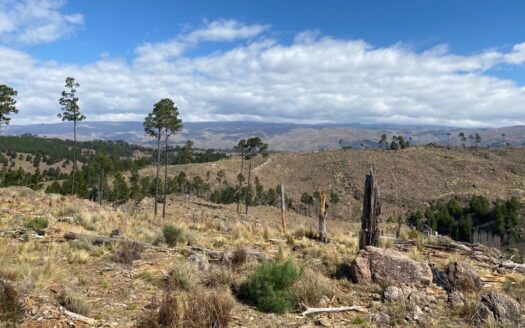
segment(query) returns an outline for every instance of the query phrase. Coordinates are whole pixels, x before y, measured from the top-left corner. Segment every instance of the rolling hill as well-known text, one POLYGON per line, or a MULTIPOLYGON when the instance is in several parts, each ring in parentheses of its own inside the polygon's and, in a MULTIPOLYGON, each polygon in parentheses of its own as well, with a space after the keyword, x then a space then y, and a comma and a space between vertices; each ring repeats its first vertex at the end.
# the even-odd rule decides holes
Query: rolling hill
MULTIPOLYGON (((339 124, 322 124, 312 125, 285 123, 253 122, 185 122, 183 132, 173 137, 173 144, 181 144, 190 139, 195 141, 195 145, 200 148, 231 149, 239 139, 257 135, 270 144, 270 150, 279 151, 292 151, 307 152, 331 149, 338 149, 342 147, 363 148, 375 148, 379 139, 382 134, 403 136, 414 144, 423 144, 434 143, 444 145, 459 145, 458 134, 463 131, 467 137, 478 133, 482 136, 481 147, 500 147, 507 144, 513 147, 525 147, 525 126, 516 126, 500 128, 491 128, 469 129, 433 126, 424 127, 380 124, 376 125, 366 125, 357 123, 339 124)), ((142 122, 81 122, 78 127, 78 135, 80 140, 102 139, 107 140, 123 140, 130 143, 141 144, 150 144, 154 142, 144 133, 142 122)), ((67 123, 54 123, 52 124, 17 125, 4 127, 2 133, 10 135, 18 135, 26 133, 49 137, 71 138, 71 126, 67 123)))

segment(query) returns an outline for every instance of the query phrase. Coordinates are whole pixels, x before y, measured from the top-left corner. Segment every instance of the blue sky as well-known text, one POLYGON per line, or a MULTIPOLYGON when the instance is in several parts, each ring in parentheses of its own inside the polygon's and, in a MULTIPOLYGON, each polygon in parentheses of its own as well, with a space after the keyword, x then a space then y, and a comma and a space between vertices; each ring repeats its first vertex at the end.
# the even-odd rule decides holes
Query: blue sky
POLYGON ((301 122, 341 122, 435 124, 462 126, 496 126, 525 124, 524 64, 525 60, 525 2, 521 1, 261 1, 246 1, 28 0, 0 0, 0 82, 14 86, 19 92, 20 114, 13 118, 13 124, 57 121, 58 99, 65 78, 70 75, 76 77, 81 86, 79 93, 83 112, 92 120, 141 120, 159 98, 170 97, 177 101, 184 120, 251 120, 301 122))

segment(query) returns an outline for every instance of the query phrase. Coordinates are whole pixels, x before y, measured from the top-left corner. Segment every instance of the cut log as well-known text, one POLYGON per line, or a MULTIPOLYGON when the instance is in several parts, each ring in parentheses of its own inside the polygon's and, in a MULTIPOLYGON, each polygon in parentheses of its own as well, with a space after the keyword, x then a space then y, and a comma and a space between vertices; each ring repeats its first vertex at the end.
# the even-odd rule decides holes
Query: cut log
POLYGON ((379 227, 381 210, 380 195, 379 187, 376 185, 374 173, 371 168, 369 173, 366 177, 365 182, 363 206, 362 227, 360 233, 359 248, 364 250, 366 246, 371 246, 380 247, 380 231, 379 227))
POLYGON ((367 312, 369 311, 365 308, 361 306, 348 306, 346 307, 341 307, 319 308, 313 308, 305 307, 305 311, 301 313, 303 316, 321 313, 328 313, 343 312, 350 311, 363 312, 367 312))

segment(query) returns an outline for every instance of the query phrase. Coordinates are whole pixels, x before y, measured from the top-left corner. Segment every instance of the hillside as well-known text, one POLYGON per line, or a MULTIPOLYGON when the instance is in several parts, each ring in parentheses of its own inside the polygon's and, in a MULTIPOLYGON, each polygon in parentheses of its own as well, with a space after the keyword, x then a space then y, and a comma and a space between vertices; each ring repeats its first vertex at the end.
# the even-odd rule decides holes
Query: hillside
MULTIPOLYGON (((512 249, 500 250, 477 244, 457 243, 444 236, 429 236, 402 225, 398 235, 396 223, 386 222, 388 216, 426 207, 431 201, 481 194, 492 200, 514 196, 525 199, 525 148, 467 150, 426 147, 412 147, 400 151, 370 150, 343 150, 312 153, 272 153, 268 158, 256 157, 253 161, 253 174, 265 188, 273 188, 282 182, 297 211, 287 210, 287 231, 282 233, 280 209, 275 206, 253 206, 248 215, 237 213, 235 204, 218 204, 205 201, 206 191, 197 197, 186 192, 168 194, 166 217, 152 216, 151 180, 156 168, 151 165, 139 169, 140 180, 148 180, 147 191, 139 201, 116 202, 110 197, 102 203, 20 187, 0 188, 0 319, 31 327, 169 327, 175 321, 181 327, 426 327, 476 327, 486 324, 514 327, 525 319, 525 268, 507 259, 523 262, 523 248, 517 245, 512 249), (371 167, 375 170, 381 191, 382 215, 380 247, 358 251, 364 177, 371 167), (318 221, 315 215, 298 207, 302 193, 319 190, 336 191, 342 200, 336 204, 330 203, 327 227, 330 243, 317 240, 318 221), (335 308, 349 306, 353 310, 329 314, 302 315, 301 311, 311 308, 335 308), (505 316, 498 316, 494 306, 506 307, 505 316)), ((240 167, 240 158, 232 157, 218 162, 168 166, 170 179, 184 171, 189 181, 198 176, 211 185, 209 192, 232 185, 240 167), (223 169, 224 177, 217 175, 223 169)))
MULTIPOLYGON (((240 122, 184 122, 184 129, 172 138, 174 144, 182 145, 188 139, 195 141, 195 145, 200 148, 231 149, 240 139, 258 135, 268 143, 273 151, 296 151, 307 152, 328 149, 338 149, 342 146, 356 148, 376 148, 378 140, 382 134, 387 134, 390 138, 394 135, 401 135, 412 143, 421 145, 431 143, 456 146, 461 145, 457 137, 461 131, 467 136, 478 133, 482 136, 481 147, 501 147, 508 144, 514 147, 523 147, 525 143, 525 126, 517 126, 498 128, 484 128, 474 129, 430 126, 376 125, 366 125, 357 123, 341 124, 320 124, 312 125, 285 123, 247 122, 240 122)), ((153 144, 153 140, 145 134, 142 122, 80 122, 78 128, 78 136, 80 140, 102 139, 107 140, 123 140, 129 143, 140 144, 153 144)), ((18 135, 29 133, 41 136, 71 139, 71 126, 67 123, 54 123, 52 124, 18 125, 6 126, 1 132, 10 135, 18 135)), ((469 141, 464 143, 468 145, 469 141)))
MULTIPOLYGON (((152 203, 146 199, 139 206, 127 205, 115 210, 72 197, 46 194, 19 187, 0 190, 0 206, 3 212, 0 233, 0 284, 16 291, 1 295, 9 302, 1 310, 16 308, 17 321, 29 327, 51 327, 67 325, 86 327, 159 327, 156 322, 162 322, 157 313, 161 313, 171 289, 175 288, 179 306, 185 306, 185 318, 195 327, 212 326, 212 320, 227 320, 229 327, 308 327, 319 326, 342 327, 426 326, 431 327, 468 327, 479 326, 474 316, 479 299, 478 292, 467 289, 463 300, 451 302, 447 292, 435 284, 427 285, 407 299, 390 293, 394 291, 412 291, 373 284, 353 284, 347 270, 357 253, 358 224, 329 220, 330 244, 324 244, 310 238, 308 227, 315 227, 315 219, 292 213, 288 215, 289 235, 279 233, 279 212, 275 207, 255 207, 250 216, 240 216, 235 211, 235 206, 217 206, 194 198, 169 197, 167 219, 151 217, 152 203), (259 310, 240 296, 242 287, 260 265, 256 259, 261 256, 271 261, 291 260, 306 270, 294 285, 293 299, 310 306, 333 307, 349 305, 358 306, 359 311, 303 316, 294 313, 302 307, 297 303, 288 315, 272 314, 259 310), (161 232, 165 224, 174 224, 181 233, 175 247, 168 246, 161 232), (49 225, 36 228, 36 223, 43 220, 49 225), (227 261, 223 252, 238 259, 227 261)), ((441 269, 456 263, 474 270, 480 294, 490 292, 507 294, 523 302, 525 275, 512 270, 492 269, 491 261, 501 261, 497 251, 473 245, 474 253, 437 247, 444 241, 420 236, 411 240, 407 228, 399 241, 384 236, 382 248, 402 251, 394 254, 413 264, 429 262, 441 269)), ((511 317, 516 323, 525 318, 511 317)))
MULTIPOLYGON (((266 188, 273 188, 278 184, 283 183, 289 196, 298 203, 303 192, 312 193, 317 190, 337 191, 342 201, 336 205, 336 217, 355 220, 360 218, 362 191, 365 175, 371 167, 376 171, 383 198, 385 216, 391 215, 395 209, 399 213, 412 209, 423 208, 424 204, 439 199, 446 199, 453 195, 484 195, 493 200, 515 196, 525 199, 525 149, 479 150, 481 151, 422 147, 416 147, 398 151, 364 150, 330 151, 319 153, 279 153, 270 155, 268 159, 258 158, 253 162, 254 174, 266 188)), ((213 163, 169 166, 170 177, 183 171, 190 176, 200 175, 204 180, 209 170, 213 182, 217 172, 221 170, 225 170, 227 182, 233 183, 240 169, 240 158, 237 157, 213 163)), ((154 167, 149 167, 141 170, 141 174, 154 176, 154 167)))

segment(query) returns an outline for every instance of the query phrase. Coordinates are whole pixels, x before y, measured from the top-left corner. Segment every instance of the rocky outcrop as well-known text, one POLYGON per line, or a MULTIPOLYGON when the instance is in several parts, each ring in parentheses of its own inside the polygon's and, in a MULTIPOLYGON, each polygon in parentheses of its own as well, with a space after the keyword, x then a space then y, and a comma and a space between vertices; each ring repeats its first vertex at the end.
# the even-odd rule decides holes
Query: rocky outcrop
POLYGON ((371 246, 367 246, 364 250, 361 250, 351 266, 351 276, 354 283, 376 283, 383 286, 405 286, 424 287, 432 284, 432 273, 430 268, 427 264, 414 261, 403 254, 397 251, 389 249, 384 249, 371 246))
POLYGON ((476 306, 476 312, 475 319, 479 322, 487 323, 492 322, 498 322, 507 325, 517 325, 520 321, 520 305, 516 300, 506 295, 491 291, 490 292, 482 296, 481 301, 476 306))
POLYGON ((457 262, 449 264, 447 269, 447 273, 450 283, 452 290, 469 291, 479 291, 481 288, 481 281, 478 273, 474 269, 464 262, 457 262))

